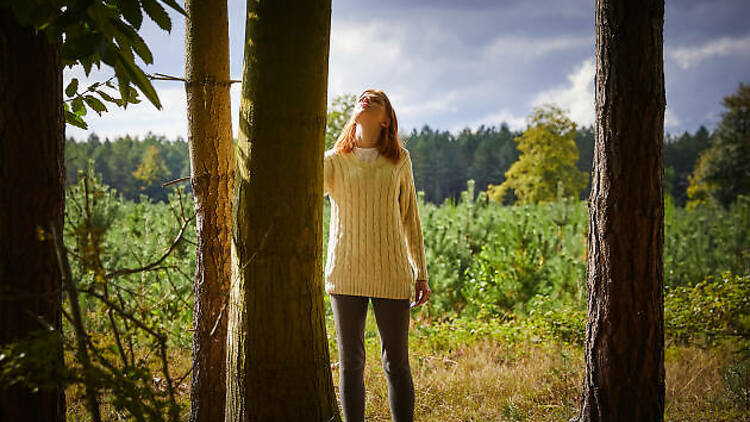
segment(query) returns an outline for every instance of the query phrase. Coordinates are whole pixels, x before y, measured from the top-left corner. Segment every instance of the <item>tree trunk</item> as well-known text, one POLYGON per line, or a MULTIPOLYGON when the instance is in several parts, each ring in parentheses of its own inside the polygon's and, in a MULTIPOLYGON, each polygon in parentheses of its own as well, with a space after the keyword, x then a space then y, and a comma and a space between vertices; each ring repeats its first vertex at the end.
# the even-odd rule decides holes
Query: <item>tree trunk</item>
MULTIPOLYGON (((20 27, 9 8, 0 7, 0 345, 5 345, 25 338, 31 331, 42 330, 58 337, 61 333, 61 278, 50 227, 62 234, 64 203, 64 134, 65 126, 62 102, 62 68, 59 57, 59 43, 50 44, 44 32, 37 32, 31 27, 20 27)), ((65 398, 62 389, 34 392, 18 384, 8 388, 0 385, 0 421, 63 421, 65 412, 65 398)), ((50 365, 63 365, 62 342, 59 348, 49 352, 50 365)))
POLYGON ((663 68, 663 0, 596 0, 596 83, 595 96, 596 118, 595 148, 589 208, 590 212, 588 243, 588 303, 585 348, 586 375, 583 384, 580 413, 574 421, 662 421, 664 408, 663 247, 663 127, 665 100, 663 68))
POLYGON ((237 162, 237 179, 234 193, 232 239, 232 282, 228 336, 226 421, 304 420, 329 422, 340 420, 332 378, 325 323, 322 275, 322 183, 331 5, 330 0, 302 2, 260 2, 248 0, 237 162))
POLYGON ((193 370, 191 376, 191 400, 190 421, 220 421, 224 419, 226 384, 225 376, 227 312, 231 270, 230 248, 231 220, 231 201, 234 166, 233 141, 231 122, 230 81, 227 0, 202 1, 186 0, 186 80, 189 148, 197 227, 196 269, 194 284, 194 311, 193 370))

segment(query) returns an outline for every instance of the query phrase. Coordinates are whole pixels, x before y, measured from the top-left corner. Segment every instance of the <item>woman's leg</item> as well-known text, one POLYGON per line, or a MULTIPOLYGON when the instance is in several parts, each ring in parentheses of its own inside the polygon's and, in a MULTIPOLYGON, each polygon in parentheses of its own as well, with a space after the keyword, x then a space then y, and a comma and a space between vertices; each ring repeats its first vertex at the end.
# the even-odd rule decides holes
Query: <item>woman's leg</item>
POLYGON ((411 422, 414 418, 414 411, 415 395, 408 353, 408 334, 410 317, 409 306, 409 299, 398 299, 372 298, 374 311, 381 341, 381 358, 388 385, 389 403, 393 421, 398 422, 411 422))
POLYGON ((364 422, 365 395, 364 380, 365 357, 364 332, 369 297, 359 296, 330 294, 331 303, 337 332, 339 360, 339 391, 342 404, 344 420, 348 422, 364 422))

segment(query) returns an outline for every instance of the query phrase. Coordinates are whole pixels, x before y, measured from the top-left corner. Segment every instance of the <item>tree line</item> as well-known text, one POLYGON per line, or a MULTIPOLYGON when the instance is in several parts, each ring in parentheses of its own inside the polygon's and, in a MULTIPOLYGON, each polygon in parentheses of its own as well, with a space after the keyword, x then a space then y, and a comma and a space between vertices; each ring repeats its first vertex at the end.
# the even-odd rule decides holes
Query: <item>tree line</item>
MULTIPOLYGON (((458 201, 467 181, 474 180, 476 192, 485 191, 489 185, 499 185, 507 179, 505 174, 518 159, 520 152, 514 140, 523 135, 524 131, 513 130, 504 122, 497 126, 480 125, 477 129, 465 128, 456 134, 433 128, 426 124, 402 136, 407 147, 412 153, 417 190, 424 191, 424 200, 439 205, 447 200, 458 201)), ((103 182, 128 199, 139 201, 142 195, 153 201, 167 201, 168 191, 160 186, 166 182, 186 177, 190 174, 188 143, 182 136, 172 140, 162 135, 148 134, 142 139, 128 135, 103 140, 95 133, 91 133, 86 141, 79 141, 70 136, 65 143, 66 185, 77 184, 79 170, 85 173, 89 159, 93 161, 95 172, 101 175, 103 182)), ((664 176, 665 192, 670 194, 678 207, 687 205, 690 179, 701 154, 709 148, 712 139, 718 138, 716 132, 711 132, 703 125, 694 132, 685 131, 681 134, 665 133, 664 152, 664 176)), ((574 162, 575 168, 584 173, 586 182, 585 187, 579 191, 578 198, 584 200, 588 197, 590 189, 590 174, 593 156, 594 134, 593 125, 577 127, 573 135, 577 156, 574 162)), ((191 185, 185 184, 186 192, 191 192, 191 185)), ((726 179, 725 184, 733 184, 733 179, 726 179)))

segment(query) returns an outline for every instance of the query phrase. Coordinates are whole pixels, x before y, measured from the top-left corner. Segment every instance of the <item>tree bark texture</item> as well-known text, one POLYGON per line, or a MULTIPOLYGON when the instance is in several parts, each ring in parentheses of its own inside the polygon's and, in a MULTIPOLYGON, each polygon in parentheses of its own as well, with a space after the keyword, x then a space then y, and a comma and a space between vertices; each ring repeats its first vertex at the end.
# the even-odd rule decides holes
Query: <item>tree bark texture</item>
POLYGON ((585 349, 586 372, 582 391, 580 412, 574 421, 662 421, 664 409, 663 243, 663 122, 666 103, 663 70, 663 0, 596 0, 595 147, 591 191, 589 199, 588 268, 587 276, 588 298, 585 349))
POLYGON ((227 0, 213 0, 205 1, 187 0, 185 6, 188 17, 186 21, 186 88, 188 112, 188 137, 197 226, 196 270, 194 284, 194 325, 190 421, 220 421, 224 419, 226 384, 225 378, 227 313, 231 272, 231 201, 234 173, 234 158, 231 119, 229 51, 227 0))
POLYGON ((331 5, 330 0, 299 2, 263 2, 248 0, 237 162, 237 178, 234 192, 232 238, 232 281, 228 336, 226 421, 265 421, 277 420, 340 421, 332 378, 325 322, 322 275, 322 188, 331 5))
MULTIPOLYGON (((55 246, 50 232, 52 227, 62 234, 64 203, 64 134, 65 126, 62 102, 62 68, 59 56, 59 43, 50 43, 42 30, 38 32, 32 27, 20 27, 10 10, 0 6, 0 344, 5 345, 25 338, 31 331, 43 330, 54 336, 61 335, 61 276, 55 253, 55 246)), ((0 386, 0 421, 63 421, 65 412, 65 398, 62 389, 35 392, 16 383, 13 387, 0 386)), ((62 365, 63 354, 61 346, 56 350, 50 350, 49 357, 57 365, 62 365)))

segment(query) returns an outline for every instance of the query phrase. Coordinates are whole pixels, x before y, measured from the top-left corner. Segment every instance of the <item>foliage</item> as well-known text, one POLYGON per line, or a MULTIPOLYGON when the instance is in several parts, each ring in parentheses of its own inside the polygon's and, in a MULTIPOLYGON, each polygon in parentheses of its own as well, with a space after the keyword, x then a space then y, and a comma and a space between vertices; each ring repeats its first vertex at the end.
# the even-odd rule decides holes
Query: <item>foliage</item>
POLYGON ((701 153, 693 173, 689 178, 690 184, 687 189, 689 200, 687 206, 689 207, 710 202, 717 202, 726 207, 735 200, 738 195, 750 195, 750 163, 747 159, 750 154, 750 85, 741 84, 735 93, 724 98, 721 103, 726 109, 711 139, 710 146, 701 153))
MULTIPOLYGON (((455 136, 448 132, 436 132, 425 125, 420 132, 414 130, 403 138, 412 155, 417 190, 424 192, 423 200, 438 205, 448 200, 459 201, 469 179, 475 181, 475 195, 486 190, 489 185, 502 183, 505 179, 504 173, 520 155, 513 140, 516 135, 504 124, 499 128, 481 126, 475 130, 465 128, 455 136)), ((142 139, 125 136, 103 142, 93 132, 86 141, 75 141, 70 137, 66 143, 67 185, 76 183, 78 170, 86 170, 88 159, 94 159, 96 172, 102 175, 104 183, 115 188, 128 199, 137 201, 143 192, 154 201, 166 201, 166 195, 161 183, 189 176, 188 143, 179 136, 175 141, 151 134, 142 139), (135 179, 132 173, 141 165, 146 149, 155 144, 169 171, 168 175, 148 186, 135 179)), ((693 136, 686 132, 678 138, 667 137, 664 153, 665 165, 665 192, 671 193, 677 205, 683 206, 686 198, 687 178, 703 142, 701 136, 708 136, 700 128, 693 136)), ((593 149, 593 127, 584 127, 576 131, 575 141, 580 154, 575 166, 586 174, 590 174, 593 149)), ((329 110, 326 147, 331 148, 337 133, 336 112, 343 116, 351 112, 343 111, 347 101, 343 96, 333 102, 338 105, 329 110)), ((588 187, 580 192, 579 199, 586 200, 589 193, 588 187)), ((188 184, 186 192, 192 191, 188 184)))
MULTIPOLYGON (((164 202, 168 200, 167 190, 161 187, 164 182, 190 176, 190 164, 188 156, 188 143, 180 137, 175 141, 169 141, 163 136, 157 136, 150 133, 143 139, 127 137, 119 137, 112 141, 107 139, 103 142, 94 134, 90 135, 87 142, 76 142, 69 138, 65 144, 66 174, 66 186, 77 185, 79 171, 86 172, 90 160, 93 161, 94 169, 105 184, 114 188, 127 199, 138 201, 144 193, 150 200, 164 202)), ((192 186, 188 183, 184 192, 192 193, 192 186)))
POLYGON ((520 137, 514 138, 522 155, 513 163, 505 174, 506 180, 498 186, 490 186, 487 190, 490 199, 497 202, 503 202, 511 189, 520 204, 547 202, 554 201, 558 196, 558 191, 561 190, 564 197, 578 197, 582 189, 586 187, 586 174, 575 167, 579 157, 575 139, 577 125, 566 116, 563 110, 551 103, 535 108, 529 118, 529 126, 520 137))
MULTIPOLYGON (((102 62, 114 69, 120 98, 114 98, 102 88, 115 88, 111 78, 104 82, 96 82, 80 93, 77 79, 73 78, 65 89, 68 100, 63 104, 66 123, 85 129, 87 125, 83 119, 86 114, 86 106, 100 114, 107 110, 102 100, 126 108, 128 103, 139 103, 137 92, 130 84, 137 86, 157 108, 162 109, 157 93, 143 71, 136 63, 134 52, 146 64, 153 64, 153 54, 137 31, 141 28, 144 13, 162 29, 170 33, 172 27, 171 18, 158 0, 124 1, 98 0, 92 1, 59 0, 0 0, 0 7, 11 8, 19 24, 44 31, 50 43, 61 42, 60 55, 62 65, 71 67, 81 63, 88 77, 93 65, 100 67, 102 62), (101 100, 92 94, 99 94, 101 100)), ((160 0, 165 4, 186 16, 184 9, 174 0, 160 0)))
POLYGON ((708 204, 687 209, 674 206, 670 199, 665 197, 664 264, 665 286, 692 286, 709 275, 718 276, 724 271, 728 270, 736 274, 750 274, 750 196, 740 196, 727 210, 716 204, 708 204))
MULTIPOLYGON (((469 199, 474 195, 474 182, 469 180, 459 202, 447 201, 439 207, 423 201, 423 192, 418 192, 432 296, 426 305, 417 311, 421 316, 432 320, 463 316, 472 317, 483 313, 499 317, 511 311, 527 315, 533 310, 532 299, 538 295, 545 295, 556 306, 582 306, 585 300, 586 254, 586 235, 588 227, 587 202, 564 199, 552 203, 504 206, 488 201, 483 191, 473 200, 469 199)), ((750 274, 750 198, 742 197, 730 208, 703 206, 690 210, 677 207, 667 198, 665 203, 664 281, 666 286, 691 286, 709 275, 719 276, 723 271, 730 270, 737 274, 750 274)), ((326 208, 323 219, 329 217, 326 208)), ((324 228, 324 240, 328 233, 324 228)))
POLYGON ((582 252, 583 240, 580 231, 576 234, 581 221, 581 208, 571 200, 563 200, 557 203, 539 206, 529 205, 513 207, 507 210, 507 216, 497 223, 492 240, 484 245, 481 252, 476 256, 467 272, 470 282, 463 287, 468 301, 468 310, 472 312, 485 307, 490 313, 495 314, 511 311, 527 315, 529 301, 538 294, 553 295, 557 303, 573 303, 582 299, 583 275, 585 271, 585 257, 582 252), (575 213, 579 213, 578 218, 570 217, 575 213))
POLYGON ((693 135, 686 131, 679 136, 674 136, 669 134, 665 135, 664 144, 664 192, 671 195, 678 206, 684 207, 687 200, 687 190, 689 183, 689 178, 694 168, 699 156, 709 145, 711 135, 703 125, 693 135))
POLYGON ((175 377, 172 356, 189 352, 191 344, 190 324, 192 320, 192 274, 185 269, 194 266, 194 249, 188 247, 189 235, 194 236, 194 214, 186 218, 185 209, 192 209, 192 204, 184 202, 180 190, 171 195, 169 204, 155 204, 142 197, 139 204, 122 200, 94 174, 93 167, 89 167, 88 173, 79 175, 79 183, 70 187, 66 194, 65 226, 63 259, 64 279, 70 281, 64 304, 63 334, 60 340, 67 355, 65 368, 44 367, 45 357, 50 351, 49 336, 11 344, 0 351, 2 366, 0 381, 4 383, 23 382, 33 387, 44 388, 52 383, 73 392, 84 389, 83 397, 98 402, 122 417, 123 413, 136 420, 179 420, 185 404, 178 401, 176 388, 190 372, 175 377), (82 319, 76 319, 78 305, 82 319), (67 265, 69 255, 73 265, 67 265))
POLYGON ((708 348, 724 347, 728 343, 738 346, 733 352, 735 356, 732 363, 719 369, 722 381, 732 402, 741 403, 744 409, 750 410, 750 274, 738 275, 726 270, 719 277, 709 276, 692 287, 680 286, 666 290, 664 315, 666 333, 670 340, 680 344, 694 344, 708 348))
MULTIPOLYGON (((159 147, 153 145, 149 145, 146 150, 137 169, 132 173, 136 180, 141 181, 140 191, 159 189, 159 182, 166 180, 169 176, 169 170, 166 165, 164 158, 161 156, 159 147)), ((148 195, 148 192, 144 192, 150 197, 156 196, 154 194, 148 195)))
POLYGON ((63 359, 49 359, 50 350, 62 350, 61 344, 63 340, 56 330, 54 328, 30 331, 28 335, 12 343, 0 345, 0 385, 11 386, 22 382, 33 391, 48 390, 73 382, 77 379, 76 374, 61 364, 63 359))
MULTIPOLYGON (((416 325, 416 329, 433 350, 454 350, 477 340, 489 340, 512 347, 517 344, 558 342, 581 346, 585 335, 585 237, 588 215, 585 202, 568 198, 549 203, 506 206, 487 201, 485 192, 475 193, 475 183, 469 180, 458 201, 447 200, 439 206, 424 201, 424 192, 419 193, 432 295, 426 305, 413 309, 415 318, 433 322, 416 325)), ((72 277, 75 281, 89 337, 94 379, 104 403, 120 409, 120 414, 143 414, 145 419, 167 418, 171 404, 159 356, 162 338, 170 356, 188 356, 191 346, 192 302, 192 269, 194 265, 194 224, 187 224, 180 241, 165 245, 165 239, 178 239, 185 211, 194 205, 179 193, 169 195, 169 203, 151 202, 144 194, 137 203, 126 199, 110 188, 89 168, 87 178, 82 174, 66 195, 65 243, 72 258, 72 277), (122 272, 147 267, 147 271, 122 272)), ((747 321, 747 309, 750 239, 750 198, 742 197, 728 209, 701 206, 688 210, 665 203, 665 320, 668 338, 687 343, 703 342, 708 332, 739 330, 747 321), (732 276, 720 275, 730 269, 732 276)), ((44 361, 31 359, 34 350, 49 350, 44 344, 2 350, 3 381, 25 382, 42 387, 51 378, 72 387, 85 385, 85 372, 72 351, 75 337, 66 311, 63 339, 67 355, 66 368, 45 367, 44 361)), ((742 362, 724 368, 726 388, 742 393, 742 362)), ((189 374, 172 375, 184 361, 189 372, 189 360, 169 360, 167 367, 174 387, 189 374)), ((322 253, 326 254, 328 212, 324 209, 322 253)), ((72 400, 82 400, 73 388, 72 400)), ((326 306, 326 318, 331 320, 330 306, 326 306)), ((183 413, 187 403, 176 402, 183 413)))
POLYGON ((667 329, 675 340, 683 342, 704 342, 709 345, 728 336, 743 339, 750 348, 750 275, 739 275, 726 271, 719 277, 709 276, 692 287, 676 287, 665 290, 665 320, 667 329))
MULTIPOLYGON (((171 264, 189 255, 185 248, 183 235, 193 219, 185 217, 180 190, 170 203, 174 213, 171 219, 165 214, 158 215, 160 224, 153 226, 147 220, 157 209, 145 200, 129 209, 116 199, 115 192, 104 186, 89 167, 87 175, 81 175, 79 185, 70 187, 66 201, 66 241, 76 264, 71 269, 70 279, 75 280, 76 295, 68 298, 67 307, 80 300, 83 312, 89 352, 95 359, 89 369, 76 354, 76 361, 84 371, 95 371, 96 377, 86 379, 86 387, 105 392, 109 391, 113 406, 140 420, 178 419, 179 410, 174 391, 175 381, 170 370, 168 349, 188 343, 182 330, 191 314, 184 307, 189 291, 178 289, 171 280, 183 271, 171 264), (158 233, 159 225, 170 224, 174 234, 158 233), (129 238, 121 232, 123 227, 141 241, 129 238), (165 252, 163 239, 173 239, 165 252), (133 222, 125 226, 113 223, 128 220, 133 222), (173 331, 177 323, 178 331, 173 331)), ((76 330, 75 337, 82 335, 76 330)))
POLYGON ((750 359, 746 358, 721 368, 720 373, 730 400, 735 403, 741 404, 746 412, 750 413, 750 359))
POLYGON ((327 119, 325 137, 325 149, 327 150, 333 147, 338 136, 351 116, 356 102, 357 94, 346 93, 337 96, 333 99, 332 104, 327 113, 327 119))

